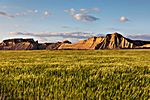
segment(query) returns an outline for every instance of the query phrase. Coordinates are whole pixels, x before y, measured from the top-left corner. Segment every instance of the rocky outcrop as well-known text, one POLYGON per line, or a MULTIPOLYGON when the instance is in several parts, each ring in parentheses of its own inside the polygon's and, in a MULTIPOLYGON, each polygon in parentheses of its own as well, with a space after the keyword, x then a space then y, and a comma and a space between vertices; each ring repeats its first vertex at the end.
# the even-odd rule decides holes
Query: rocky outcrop
POLYGON ((62 43, 60 42, 56 42, 58 43, 45 43, 46 45, 46 50, 57 50, 60 46, 62 43))
POLYGON ((27 39, 17 38, 15 39, 9 39, 5 40, 1 43, 0 44, 0 50, 56 50, 63 44, 71 44, 71 42, 67 40, 63 41, 64 42, 50 43, 38 43, 38 41, 34 41, 33 39, 27 39))
POLYGON ((51 43, 46 43, 47 46, 46 47, 47 50, 56 50, 60 48, 60 46, 67 44, 71 44, 71 42, 67 40, 62 41, 64 42, 51 43))
POLYGON ((80 40, 79 42, 75 43, 72 44, 70 41, 66 40, 62 41, 64 42, 50 43, 38 43, 38 41, 34 41, 33 39, 21 39, 23 38, 9 39, 5 40, 1 43, 0 44, 0 50, 91 50, 98 49, 96 50, 103 49, 144 49, 150 49, 150 41, 132 40, 125 37, 120 34, 116 33, 112 33, 114 34, 108 34, 104 37, 93 37, 89 38, 86 40, 80 40))
POLYGON ((98 44, 95 48, 96 49, 129 49, 144 48, 149 48, 150 41, 147 41, 133 40, 123 37, 121 34, 115 33, 112 34, 108 34, 104 37, 103 41, 98 44))
POLYGON ((150 41, 133 40, 127 38, 118 33, 114 33, 112 34, 108 34, 104 37, 92 37, 86 40, 82 40, 76 43, 72 44, 63 44, 57 49, 64 50, 86 50, 101 49, 137 49, 146 48, 150 48, 150 41))
POLYGON ((133 41, 124 37, 120 34, 116 33, 112 33, 114 34, 108 34, 104 37, 103 41, 98 44, 95 48, 96 49, 118 49, 127 48, 125 49, 129 48, 128 49, 136 47, 135 46, 133 43, 133 41))
POLYGON ((66 43, 61 45, 58 49, 61 50, 90 50, 95 49, 95 46, 100 43, 103 39, 103 37, 92 37, 86 40, 80 40, 79 42, 72 44, 66 44, 66 43))
POLYGON ((15 50, 37 50, 38 48, 38 44, 36 43, 24 42, 20 42, 22 43, 18 43, 12 48, 15 50))
POLYGON ((15 39, 8 39, 3 41, 0 45, 0 49, 3 50, 37 50, 38 48, 38 42, 33 40, 34 39, 26 39, 19 38, 15 39))

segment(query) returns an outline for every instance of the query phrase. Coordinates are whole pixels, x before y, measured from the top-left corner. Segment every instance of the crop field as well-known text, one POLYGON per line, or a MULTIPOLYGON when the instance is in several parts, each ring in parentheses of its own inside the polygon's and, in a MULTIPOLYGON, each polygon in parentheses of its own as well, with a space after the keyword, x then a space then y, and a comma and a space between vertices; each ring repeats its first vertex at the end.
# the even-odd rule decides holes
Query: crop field
POLYGON ((88 99, 88 100, 92 99, 97 100, 108 100, 112 99, 123 100, 127 99, 128 100, 146 100, 150 99, 150 50, 140 49, 142 50, 80 50, 65 50, 45 51, 47 50, 41 51, 0 51, 0 99, 6 100, 21 99, 27 99, 35 100, 33 99, 44 100, 84 100, 88 99))

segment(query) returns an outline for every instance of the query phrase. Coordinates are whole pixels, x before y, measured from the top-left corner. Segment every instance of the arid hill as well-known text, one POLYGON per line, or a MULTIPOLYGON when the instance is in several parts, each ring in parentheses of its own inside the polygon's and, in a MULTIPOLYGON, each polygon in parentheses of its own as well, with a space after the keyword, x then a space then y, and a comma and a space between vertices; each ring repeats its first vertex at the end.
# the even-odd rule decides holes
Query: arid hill
POLYGON ((66 40, 62 42, 52 43, 38 43, 38 41, 34 41, 33 39, 21 39, 23 38, 11 39, 3 40, 2 44, 1 42, 0 45, 0 50, 91 50, 98 49, 96 50, 103 49, 141 49, 143 48, 150 49, 150 41, 134 40, 129 39, 125 37, 120 34, 116 33, 112 33, 114 34, 108 34, 104 37, 93 37, 89 38, 86 40, 80 40, 79 42, 75 43, 72 44, 70 41, 66 40))
POLYGON ((122 36, 123 35, 116 33, 112 33, 114 34, 108 34, 104 37, 103 41, 98 44, 95 48, 96 49, 134 49, 138 48, 136 49, 140 48, 138 49, 143 48, 150 48, 150 41, 133 40, 127 38, 122 36))
POLYGON ((79 42, 72 44, 68 44, 66 43, 61 45, 58 49, 61 50, 73 50, 71 49, 78 50, 86 50, 95 49, 95 48, 97 45, 98 44, 103 40, 103 37, 92 37, 86 40, 80 40, 79 42))
POLYGON ((108 34, 104 37, 103 41, 98 44, 95 48, 96 49, 120 49, 124 48, 125 49, 126 48, 131 49, 129 48, 134 48, 135 46, 132 40, 128 39, 124 37, 120 34, 116 33, 112 33, 114 34, 108 34))
POLYGON ((0 45, 0 50, 46 50, 44 49, 49 50, 56 50, 63 44, 67 44, 65 43, 70 44, 71 44, 71 42, 67 40, 63 41, 64 42, 50 43, 38 43, 38 41, 34 41, 33 39, 27 39, 18 38, 14 39, 11 39, 3 40, 2 44, 1 42, 0 45))
POLYGON ((1 43, 0 44, 0 49, 3 50, 34 50, 38 49, 38 42, 33 40, 34 39, 26 39, 18 38, 16 39, 9 39, 5 40, 1 43))
POLYGON ((85 50, 100 49, 137 49, 146 48, 150 48, 150 41, 133 40, 127 38, 118 33, 114 33, 112 34, 108 34, 104 37, 92 37, 86 40, 82 40, 76 43, 72 44, 63 44, 57 49, 63 50, 61 49, 65 50, 67 49, 74 50, 72 49, 77 50, 85 50))

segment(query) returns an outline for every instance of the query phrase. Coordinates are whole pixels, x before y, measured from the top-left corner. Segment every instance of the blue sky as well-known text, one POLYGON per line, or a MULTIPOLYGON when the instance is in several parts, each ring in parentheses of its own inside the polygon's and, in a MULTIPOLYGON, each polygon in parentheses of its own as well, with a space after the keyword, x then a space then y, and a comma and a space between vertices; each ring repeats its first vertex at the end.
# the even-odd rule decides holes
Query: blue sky
POLYGON ((115 32, 119 32, 124 35, 136 39, 150 39, 150 14, 149 12, 150 8, 149 3, 150 5, 150 0, 0 0, 0 35, 1 33, 0 40, 8 38, 14 38, 18 37, 29 38, 34 38, 39 40, 42 42, 52 42, 61 41, 65 39, 69 39, 71 41, 76 41, 80 39, 83 39, 100 34, 105 34, 115 32))

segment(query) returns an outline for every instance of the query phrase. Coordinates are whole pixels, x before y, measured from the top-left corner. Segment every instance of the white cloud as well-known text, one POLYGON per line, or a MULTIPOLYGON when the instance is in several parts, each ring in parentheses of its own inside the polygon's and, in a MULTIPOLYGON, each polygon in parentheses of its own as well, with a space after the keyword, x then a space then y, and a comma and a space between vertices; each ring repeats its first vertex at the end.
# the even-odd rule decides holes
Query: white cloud
POLYGON ((81 8, 78 12, 78 13, 82 13, 86 14, 90 12, 89 11, 88 9, 81 8))
POLYGON ((25 16, 29 14, 33 14, 38 12, 38 10, 28 9, 28 10, 20 12, 18 12, 14 15, 17 16, 25 16))
POLYGON ((82 8, 78 10, 76 10, 73 8, 65 10, 64 11, 71 14, 72 15, 76 13, 86 13, 87 15, 87 13, 100 12, 100 9, 95 7, 95 8, 88 9, 82 8))
POLYGON ((45 16, 49 16, 49 12, 47 11, 45 11, 44 14, 45 16))
POLYGON ((73 18, 79 21, 90 22, 92 22, 97 20, 100 19, 90 14, 88 14, 93 12, 93 11, 96 12, 100 9, 96 8, 93 8, 89 10, 84 8, 78 9, 80 10, 76 10, 73 8, 69 9, 64 11, 68 13, 73 17, 73 18), (92 11, 92 12, 91 12, 91 11, 92 11))
POLYGON ((45 32, 37 33, 30 33, 16 32, 10 32, 11 35, 18 35, 31 36, 43 38, 52 37, 56 37, 71 38, 79 38, 79 39, 92 37, 93 35, 94 34, 83 32, 51 32, 43 33, 45 32))
POLYGON ((83 14, 79 13, 72 16, 77 20, 86 22, 89 21, 90 22, 98 20, 100 18, 95 17, 91 15, 83 14))
POLYGON ((130 20, 126 17, 124 16, 123 16, 120 17, 120 22, 126 22, 130 20))
POLYGON ((34 15, 38 13, 44 16, 49 16, 50 14, 50 12, 48 11, 40 11, 36 9, 30 9, 20 12, 15 13, 15 16, 21 16, 34 15))

